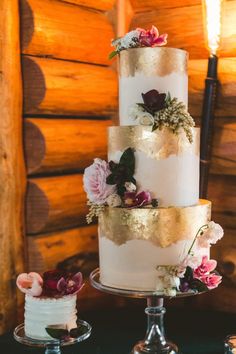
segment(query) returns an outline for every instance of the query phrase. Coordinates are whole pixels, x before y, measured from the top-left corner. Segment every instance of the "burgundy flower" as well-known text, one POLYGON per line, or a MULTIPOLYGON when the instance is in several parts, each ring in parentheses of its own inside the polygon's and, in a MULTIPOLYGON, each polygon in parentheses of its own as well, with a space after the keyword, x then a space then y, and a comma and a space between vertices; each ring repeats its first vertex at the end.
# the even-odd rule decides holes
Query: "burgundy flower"
POLYGON ((79 292, 83 285, 83 279, 82 274, 83 273, 79 272, 74 275, 66 278, 64 277, 63 277, 58 281, 57 285, 57 289, 60 294, 64 295, 68 295, 75 294, 78 292, 79 292))
POLYGON ((137 29, 140 33, 139 38, 139 42, 142 46, 151 47, 162 46, 166 44, 168 35, 166 34, 159 35, 159 32, 155 26, 152 26, 151 30, 146 30, 141 28, 137 28, 137 29))
POLYGON ((57 288, 58 281, 63 277, 65 277, 67 273, 63 271, 55 270, 50 270, 52 271, 48 271, 43 274, 43 295, 48 296, 52 296, 52 297, 59 294, 57 288))
POLYGON ((67 295, 76 293, 82 288, 83 282, 82 274, 79 272, 74 275, 64 271, 57 270, 54 270, 46 272, 43 275, 43 295, 51 297, 67 295))
POLYGON ((142 96, 144 103, 143 105, 141 104, 149 113, 153 114, 158 111, 164 108, 165 106, 166 93, 160 93, 156 90, 154 89, 142 94, 142 96))
POLYGON ((137 192, 125 192, 124 196, 124 200, 125 206, 129 208, 140 207, 148 204, 151 203, 151 196, 149 192, 143 191, 137 194, 135 193, 137 192))

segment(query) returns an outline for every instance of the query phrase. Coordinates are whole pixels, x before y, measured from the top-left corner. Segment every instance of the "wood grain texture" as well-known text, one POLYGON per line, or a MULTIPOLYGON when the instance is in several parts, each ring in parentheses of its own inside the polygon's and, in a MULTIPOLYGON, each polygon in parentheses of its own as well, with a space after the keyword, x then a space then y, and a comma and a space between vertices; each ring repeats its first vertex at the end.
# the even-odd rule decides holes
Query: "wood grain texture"
POLYGON ((23 57, 24 98, 24 114, 39 114, 81 116, 98 116, 102 115, 107 116, 111 115, 117 108, 117 80, 115 71, 109 68, 91 65, 57 60, 28 57, 23 57))
POLYGON ((29 271, 43 272, 49 269, 57 269, 58 263, 66 259, 79 253, 98 252, 97 233, 97 225, 93 225, 91 226, 86 226, 78 228, 62 231, 46 234, 39 235, 31 237, 27 237, 28 252, 29 256, 29 261, 28 265, 29 271))
POLYGON ((80 169, 84 168, 91 164, 95 156, 99 158, 105 159, 107 154, 107 127, 112 124, 110 120, 101 120, 57 119, 49 119, 27 118, 24 124, 25 156, 28 174, 45 173, 51 173, 80 169))
MULTIPOLYGON (((194 6, 182 6, 182 2, 178 2, 182 7, 170 8, 167 8, 159 6, 152 9, 154 10, 144 13, 138 13, 134 16, 130 27, 133 28, 140 27, 149 28, 152 24, 156 25, 161 33, 168 33, 168 46, 180 48, 187 50, 190 54, 190 59, 203 58, 208 58, 208 52, 205 45, 203 14, 201 4, 194 6)), ((236 23, 235 19, 236 9, 236 0, 232 1, 225 1, 223 5, 222 20, 222 26, 221 45, 219 49, 219 57, 232 57, 236 56, 236 43, 235 39, 236 33, 236 23)))
POLYGON ((107 16, 103 13, 93 11, 56 0, 21 0, 21 20, 22 24, 21 33, 22 51, 26 54, 71 60, 107 65, 109 62, 108 56, 111 51, 111 40, 114 36, 113 28, 107 16), (99 40, 94 41, 99 32, 99 40))
POLYGON ((0 94, 1 98, 0 103, 0 146, 1 150, 0 159, 0 261, 0 334, 10 330, 17 323, 17 306, 22 305, 22 296, 16 291, 15 281, 17 274, 23 271, 24 267, 24 249, 23 212, 25 185, 25 180, 23 156, 22 141, 22 93, 21 78, 19 33, 18 0, 9 1, 5 0, 0 1, 0 46, 1 50, 0 59, 0 94))
MULTIPOLYGON (((179 1, 173 0, 165 1, 167 0, 144 0, 146 1, 140 0, 131 0, 131 3, 135 12, 142 12, 153 11, 165 8, 173 8, 190 6, 199 5, 201 4, 201 0, 183 0, 179 1)), ((157 25, 158 27, 158 23, 157 21, 157 25)))
MULTIPOLYGON (((219 117, 235 117, 236 115, 235 105, 236 97, 236 58, 220 58, 218 68, 218 77, 219 81, 218 94, 215 115, 219 117)), ((207 60, 190 60, 188 74, 189 72, 189 110, 192 115, 197 117, 201 116, 203 97, 207 67, 207 60)))
POLYGON ((54 177, 37 178, 29 180, 26 198, 26 230, 28 234, 43 233, 77 226, 86 223, 85 218, 87 210, 85 193, 83 189, 82 179, 82 175, 69 175, 54 177))
POLYGON ((211 175, 209 180, 208 199, 212 201, 212 219, 216 222, 220 223, 223 228, 236 229, 236 213, 235 209, 236 203, 236 187, 235 189, 236 181, 236 176, 211 175))
POLYGON ((231 123, 220 124, 220 119, 216 120, 216 125, 214 130, 213 149, 212 153, 211 172, 216 174, 229 175, 236 175, 236 121, 231 123))
POLYGON ((64 2, 73 4, 90 8, 105 11, 112 10, 115 5, 116 1, 117 0, 98 0, 100 1, 94 0, 60 0, 64 2))

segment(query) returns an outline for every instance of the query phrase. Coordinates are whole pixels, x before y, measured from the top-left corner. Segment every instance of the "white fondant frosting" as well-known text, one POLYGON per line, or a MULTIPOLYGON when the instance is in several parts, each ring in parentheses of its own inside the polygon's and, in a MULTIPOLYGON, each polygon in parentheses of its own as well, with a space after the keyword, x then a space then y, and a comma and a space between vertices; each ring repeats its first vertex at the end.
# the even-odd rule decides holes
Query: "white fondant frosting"
MULTIPOLYGON (((120 245, 116 244, 102 235, 100 235, 99 238, 100 275, 101 282, 105 285, 117 288, 144 291, 155 291, 157 287, 157 266, 162 265, 178 265, 184 258, 193 240, 188 240, 180 241, 166 248, 162 248, 155 245, 152 242, 144 240, 132 240, 120 245)), ((209 249, 202 250, 204 255, 209 255, 209 249)), ((201 257, 200 253, 196 254, 201 257)))
POLYGON ((59 298, 43 298, 26 295, 25 298, 25 333, 27 337, 38 339, 53 339, 47 333, 45 329, 47 326, 54 325, 60 325, 60 328, 64 328, 69 330, 76 327, 77 316, 76 303, 77 295, 70 295, 59 298))
POLYGON ((138 74, 132 77, 119 77, 119 109, 120 125, 138 125, 137 121, 130 117, 130 109, 137 103, 143 103, 142 96, 141 94, 149 91, 150 90, 155 89, 161 93, 166 93, 170 92, 171 97, 176 97, 179 101, 184 102, 187 108, 188 100, 188 76, 184 73, 173 73, 163 77, 155 76, 149 77, 142 74, 138 74))

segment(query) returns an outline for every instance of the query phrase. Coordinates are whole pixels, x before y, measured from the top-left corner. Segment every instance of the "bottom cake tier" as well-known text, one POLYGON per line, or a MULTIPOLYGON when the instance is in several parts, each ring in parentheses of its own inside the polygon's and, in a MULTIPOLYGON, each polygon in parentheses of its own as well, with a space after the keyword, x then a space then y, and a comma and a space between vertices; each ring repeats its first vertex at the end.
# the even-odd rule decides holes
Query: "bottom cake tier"
MULTIPOLYGON (((187 207, 149 208, 125 209, 127 208, 106 208, 99 218, 99 248, 100 270, 100 280, 104 285, 122 289, 145 291, 152 291, 161 290, 158 283, 157 266, 177 266, 183 261, 187 254, 199 229, 210 221, 211 213, 211 202, 204 200, 200 200, 198 205, 187 207)), ((194 251, 194 256, 200 259, 205 255, 209 256, 209 248, 202 248, 194 251)))
POLYGON ((76 327, 77 315, 76 304, 77 296, 76 294, 57 298, 47 298, 35 297, 26 295, 25 300, 25 323, 24 321, 25 329, 25 333, 27 337, 46 340, 47 339, 54 339, 50 337, 46 331, 46 327, 58 325, 58 327, 67 329, 69 330, 76 327))

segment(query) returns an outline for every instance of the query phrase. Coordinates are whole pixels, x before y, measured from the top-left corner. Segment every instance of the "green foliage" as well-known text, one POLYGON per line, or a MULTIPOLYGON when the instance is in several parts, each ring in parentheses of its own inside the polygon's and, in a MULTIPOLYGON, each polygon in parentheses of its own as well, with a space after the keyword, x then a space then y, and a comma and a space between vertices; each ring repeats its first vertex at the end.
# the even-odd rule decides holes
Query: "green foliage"
POLYGON ((111 174, 107 177, 106 182, 108 184, 112 185, 116 184, 117 186, 117 193, 121 196, 123 196, 126 190, 125 186, 124 186, 126 182, 131 182, 135 184, 136 186, 136 181, 133 176, 134 175, 135 167, 135 163, 134 150, 131 148, 127 148, 123 153, 118 164, 112 161, 110 161, 109 165, 111 172, 111 174))

